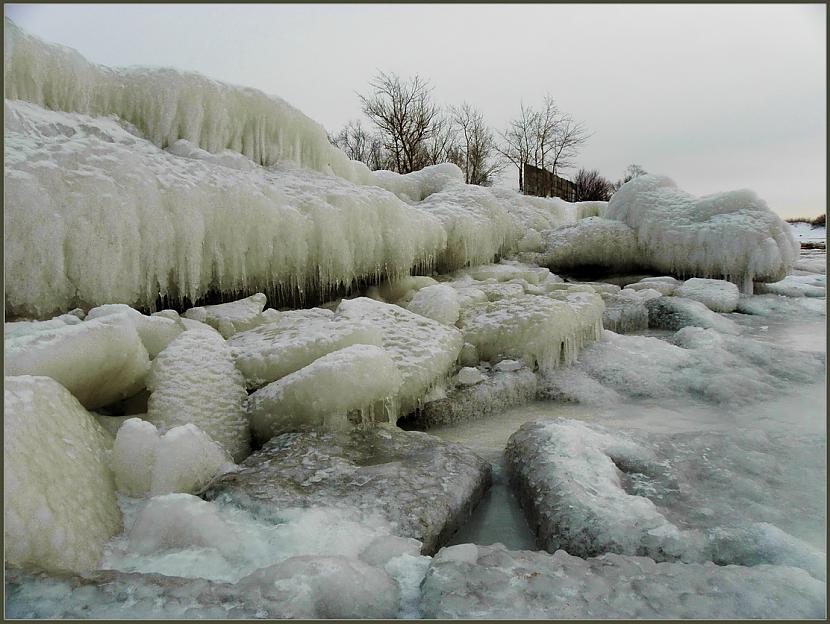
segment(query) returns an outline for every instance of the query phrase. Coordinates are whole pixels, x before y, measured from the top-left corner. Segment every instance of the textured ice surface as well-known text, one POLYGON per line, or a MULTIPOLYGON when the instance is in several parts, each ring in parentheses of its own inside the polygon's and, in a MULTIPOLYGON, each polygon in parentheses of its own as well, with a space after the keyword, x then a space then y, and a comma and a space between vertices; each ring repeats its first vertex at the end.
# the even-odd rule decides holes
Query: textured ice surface
POLYGON ((605 304, 605 309, 602 316, 603 328, 618 333, 629 333, 647 329, 649 324, 649 314, 643 298, 634 293, 644 291, 631 291, 625 290, 615 294, 603 293, 602 297, 605 304))
POLYGON ((249 297, 228 303, 192 308, 183 313, 185 317, 208 324, 218 330, 225 339, 229 338, 235 333, 251 329, 263 323, 262 313, 268 298, 262 293, 257 293, 249 297))
POLYGON ((362 297, 341 302, 337 310, 337 316, 377 327, 381 332, 383 348, 387 352, 399 369, 403 382, 397 397, 399 404, 398 414, 403 416, 415 409, 430 389, 446 379, 451 373, 463 343, 462 336, 459 330, 413 313, 398 306, 383 303, 362 297))
POLYGON ((787 223, 769 209, 766 203, 749 190, 732 191, 698 198, 680 190, 670 178, 649 175, 636 178, 623 185, 614 195, 607 207, 605 218, 624 222, 635 230, 640 248, 653 269, 679 275, 724 279, 737 283, 743 292, 750 293, 753 281, 777 281, 784 277, 798 259, 800 247, 787 223))
POLYGON ((439 284, 422 288, 416 292, 406 307, 413 312, 447 325, 454 326, 459 317, 460 309, 457 291, 448 285, 439 284))
POLYGON ((457 385, 466 386, 470 386, 475 385, 481 382, 485 379, 481 372, 478 368, 470 367, 462 367, 459 371, 455 378, 457 385))
POLYGON ((755 401, 789 389, 792 383, 811 383, 821 377, 825 367, 824 353, 807 353, 741 336, 722 335, 710 329, 688 327, 675 333, 670 342, 651 337, 620 335, 605 330, 602 340, 587 346, 581 353, 577 364, 569 368, 550 372, 540 382, 540 393, 543 397, 592 404, 607 405, 626 397, 638 399, 688 399, 735 405, 755 401))
POLYGON ((691 299, 704 304, 712 311, 723 313, 733 312, 737 307, 740 296, 739 290, 735 284, 722 280, 715 280, 699 278, 692 278, 683 282, 676 292, 677 296, 691 299))
POLYGON ((502 545, 482 546, 464 544, 443 549, 433 560, 422 587, 424 617, 444 619, 504 618, 527 619, 642 619, 707 618, 717 619, 754 618, 823 618, 826 606, 826 590, 823 584, 799 569, 764 565, 749 568, 708 564, 659 563, 647 558, 611 554, 584 560, 561 551, 554 553, 506 550, 502 545))
POLYGON ((154 359, 146 384, 151 393, 148 403, 147 419, 153 422, 163 432, 175 426, 192 423, 218 443, 237 461, 245 457, 249 451, 249 428, 243 405, 247 395, 242 375, 234 365, 230 350, 221 335, 205 331, 184 331, 154 359))
POLYGON ((524 367, 517 371, 496 371, 474 386, 454 388, 448 392, 447 396, 425 403, 422 408, 411 415, 407 422, 416 427, 430 427, 496 416, 505 409, 534 400, 537 388, 537 378, 535 374, 524 367))
POLYGON ((380 329, 368 324, 334 317, 333 311, 317 308, 309 310, 299 310, 277 313, 276 319, 253 329, 235 334, 228 341, 236 366, 244 374, 247 388, 257 388, 297 371, 329 353, 355 344, 382 345, 380 329))
MULTIPOLYGON (((540 544, 551 553, 561 548, 576 556, 592 556, 608 552, 647 556, 658 561, 712 561, 719 564, 755 565, 765 563, 802 567, 816 578, 825 579, 825 554, 767 521, 771 519, 779 520, 779 513, 760 503, 758 494, 794 497, 774 477, 745 489, 740 479, 764 466, 765 454, 776 443, 792 444, 792 440, 770 438, 764 434, 713 434, 637 435, 572 420, 528 422, 509 439, 506 455, 512 479, 540 544), (731 446, 737 445, 742 453, 728 454, 731 446)), ((804 450, 819 451, 821 446, 812 441, 804 450)))
POLYGON ((276 435, 310 426, 330 430, 344 430, 356 425, 378 421, 397 421, 397 413, 393 400, 401 388, 403 376, 388 352, 375 345, 356 344, 327 354, 308 365, 256 391, 248 398, 246 407, 253 435, 262 444, 276 435), (359 412, 355 423, 353 416, 355 412, 359 412))
POLYGON ((125 313, 68 325, 62 324, 12 337, 6 336, 4 341, 5 375, 31 375, 51 377, 62 384, 87 408, 100 407, 130 396, 143 389, 149 366, 149 357, 132 322, 125 313))
POLYGON ((635 232, 627 225, 618 221, 594 217, 590 217, 571 224, 566 224, 543 233, 545 248, 538 258, 537 262, 554 270, 566 270, 581 267, 608 267, 620 272, 635 269, 643 264, 638 246, 635 232))
POLYGON ((205 494, 207 498, 240 506, 265 519, 278 517, 284 508, 327 506, 345 510, 362 518, 378 512, 391 523, 394 534, 420 540, 425 553, 432 553, 465 521, 490 483, 490 465, 462 446, 447 443, 424 433, 403 431, 391 425, 380 425, 368 430, 338 434, 306 433, 289 433, 274 438, 242 463, 239 471, 222 476, 209 486, 205 494))
POLYGON ((792 297, 826 297, 826 275, 808 275, 804 276, 788 275, 783 280, 772 283, 760 283, 756 285, 755 291, 759 294, 774 294, 792 297))
POLYGON ((52 378, 27 376, 6 377, 4 381, 4 518, 5 560, 8 565, 55 570, 83 571, 95 568, 101 559, 103 544, 121 528, 121 515, 116 503, 113 477, 107 464, 105 435, 98 423, 69 392, 52 378))
POLYGON ((86 320, 90 320, 121 313, 126 314, 127 318, 133 323, 140 338, 151 359, 155 358, 167 345, 186 329, 180 318, 172 318, 161 316, 146 316, 124 304, 109 304, 90 309, 86 316, 86 320))
POLYGON ((720 332, 737 334, 740 330, 733 321, 713 311, 703 303, 679 296, 669 297, 665 296, 648 300, 645 304, 648 311, 648 323, 650 328, 654 328, 675 331, 687 326, 691 326, 714 329, 720 332))

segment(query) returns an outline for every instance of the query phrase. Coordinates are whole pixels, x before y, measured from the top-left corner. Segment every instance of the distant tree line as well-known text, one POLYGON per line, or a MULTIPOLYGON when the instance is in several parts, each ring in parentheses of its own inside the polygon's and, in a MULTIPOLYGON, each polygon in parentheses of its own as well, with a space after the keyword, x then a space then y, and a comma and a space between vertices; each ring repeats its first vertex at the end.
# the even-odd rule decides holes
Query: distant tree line
POLYGON ((550 95, 545 96, 540 110, 521 104, 519 117, 509 122, 505 130, 496 134, 487 124, 481 111, 467 101, 458 106, 440 107, 432 100, 432 88, 426 80, 417 75, 405 81, 393 73, 380 72, 370 81, 368 94, 358 94, 362 111, 369 123, 365 127, 360 120, 350 121, 338 132, 328 138, 351 158, 363 162, 372 170, 387 169, 401 173, 408 173, 432 164, 451 162, 459 166, 468 184, 492 185, 498 174, 511 164, 518 168, 519 186, 523 190, 523 165, 528 163, 555 173, 572 167, 579 150, 588 137, 585 127, 560 110, 550 95))
POLYGON ((821 227, 826 226, 826 214, 822 214, 814 218, 798 217, 785 219, 789 223, 807 223, 814 227, 821 227))
POLYGON ((574 178, 574 183, 576 187, 576 201, 608 201, 615 192, 624 184, 634 178, 648 174, 644 168, 636 164, 632 164, 627 167, 622 179, 612 182, 602 176, 598 170, 588 170, 583 168, 579 170, 574 178))

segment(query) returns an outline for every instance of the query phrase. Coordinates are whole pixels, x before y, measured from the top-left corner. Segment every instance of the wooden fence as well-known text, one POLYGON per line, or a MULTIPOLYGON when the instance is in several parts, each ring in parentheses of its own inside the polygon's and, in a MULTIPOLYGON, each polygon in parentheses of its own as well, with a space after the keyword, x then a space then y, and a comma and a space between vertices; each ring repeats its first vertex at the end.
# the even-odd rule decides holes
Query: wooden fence
POLYGON ((574 183, 566 179, 560 177, 546 170, 528 164, 524 164, 523 171, 523 193, 527 195, 532 195, 542 197, 559 197, 567 201, 572 202, 576 201, 576 188, 574 183))

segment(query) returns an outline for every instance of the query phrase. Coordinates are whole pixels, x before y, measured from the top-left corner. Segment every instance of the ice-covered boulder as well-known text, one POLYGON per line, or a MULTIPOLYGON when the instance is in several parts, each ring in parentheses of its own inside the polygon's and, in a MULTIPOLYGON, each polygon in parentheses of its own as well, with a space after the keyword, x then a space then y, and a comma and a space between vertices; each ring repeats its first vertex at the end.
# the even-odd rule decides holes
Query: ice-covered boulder
POLYGON ((659 292, 661 296, 671 296, 676 294, 677 290, 681 283, 674 278, 668 277, 660 277, 658 278, 645 278, 635 283, 628 284, 626 287, 627 290, 638 291, 644 291, 653 290, 659 292))
POLYGON ((697 278, 692 278, 685 281, 676 291, 677 296, 694 300, 704 304, 712 311, 722 313, 734 312, 737 307, 740 297, 740 293, 736 285, 728 281, 697 278))
POLYGON ((221 335, 206 331, 185 331, 169 344, 154 360, 146 382, 151 394, 148 401, 147 419, 152 421, 162 433, 176 426, 192 423, 218 443, 238 462, 249 453, 250 432, 243 405, 247 396, 243 377, 234 364, 230 349, 221 335))
POLYGON ((111 455, 111 464, 118 489, 129 496, 138 497, 149 492, 154 495, 176 492, 195 493, 205 486, 213 477, 232 468, 232 463, 225 450, 194 425, 190 424, 173 427, 161 436, 153 424, 133 417, 125 421, 118 430, 111 455))
POLYGON ((462 367, 459 371, 455 378, 457 385, 466 386, 472 386, 484 381, 484 377, 479 369, 472 367, 462 367))
POLYGON ((688 326, 693 326, 713 329, 725 333, 736 334, 740 332, 739 326, 733 321, 713 311, 703 303, 695 300, 677 296, 673 297, 665 296, 648 300, 645 304, 648 311, 648 327, 675 331, 688 326))
POLYGON ((28 321, 24 320, 20 321, 4 322, 4 339, 6 340, 36 333, 43 331, 55 329, 59 329, 67 325, 76 325, 81 323, 82 319, 71 314, 64 314, 51 319, 43 321, 32 320, 28 321))
POLYGON ((210 485, 205 494, 206 499, 234 503, 265 519, 278 517, 283 509, 297 506, 310 507, 323 505, 346 510, 356 510, 364 517, 378 512, 393 524, 395 534, 423 541, 423 553, 433 553, 467 519, 490 483, 490 464, 462 446, 445 442, 424 433, 403 431, 394 426, 382 424, 364 431, 354 430, 346 434, 290 433, 275 437, 241 464, 239 471, 222 476, 210 485))
POLYGON ((486 376, 482 382, 472 386, 451 388, 445 396, 425 403, 421 409, 411 414, 406 423, 417 428, 427 428, 485 418, 502 413, 509 408, 527 403, 535 399, 537 388, 537 376, 525 367, 515 371, 496 371, 491 375, 486 376))
POLYGON ((382 348, 374 345, 355 344, 332 352, 314 361, 310 364, 254 392, 247 400, 247 410, 253 435, 262 444, 276 435, 309 426, 333 430, 344 430, 364 423, 396 421, 398 416, 394 400, 402 385, 402 375, 389 353, 382 348))
POLYGON ((384 348, 400 371, 403 382, 398 393, 399 415, 406 415, 418 407, 422 399, 430 390, 450 376, 464 341, 459 330, 413 313, 398 306, 383 303, 363 297, 340 302, 337 311, 337 317, 362 322, 380 329, 384 348))
POLYGON ((772 294, 790 297, 817 297, 822 298, 826 297, 826 275, 808 275, 804 276, 788 275, 781 281, 770 283, 760 283, 756 285, 755 290, 756 294, 772 294))
POLYGON ((652 268, 672 274, 729 280, 737 284, 743 293, 751 293, 753 281, 774 282, 784 277, 799 258, 800 247, 789 226, 778 216, 752 191, 742 190, 697 197, 680 190, 668 177, 645 175, 633 179, 622 186, 613 196, 605 213, 605 218, 622 222, 634 229, 643 255, 652 268))
POLYGON ((422 617, 443 619, 667 619, 822 618, 825 611, 826 595, 824 584, 796 568, 765 565, 750 567, 705 564, 657 563, 647 558, 610 554, 595 558, 583 559, 561 551, 553 553, 508 550, 500 544, 489 546, 464 544, 442 549, 434 558, 422 586, 422 617))
POLYGON ((4 381, 4 531, 6 564, 19 567, 82 572, 93 569, 99 564, 105 542, 121 529, 121 514, 117 506, 113 476, 107 464, 105 434, 91 414, 59 383, 47 377, 5 376, 4 381))
POLYGON ((227 341, 236 365, 243 374, 248 388, 259 388, 299 370, 325 355, 351 345, 360 344, 380 346, 382 342, 380 329, 365 323, 335 317, 332 311, 320 308, 279 312, 275 320, 250 330, 237 333, 227 341))
POLYGON ((618 333, 629 333, 649 328, 649 314, 643 298, 631 292, 621 291, 617 294, 602 294, 605 307, 602 318, 603 328, 618 333))
POLYGON ((616 271, 634 270, 643 265, 635 232, 627 225, 618 221, 594 217, 589 217, 573 223, 569 223, 543 233, 545 247, 540 256, 538 262, 554 270, 566 270, 587 267, 597 267, 610 268, 616 271))
POLYGON ((90 309, 86 316, 86 320, 90 320, 123 313, 134 324, 140 338, 151 359, 155 358, 167 345, 186 329, 180 318, 173 318, 157 315, 147 316, 124 304, 107 304, 90 309))
POLYGON ((507 357, 520 358, 531 366, 546 370, 569 364, 575 360, 580 349, 589 342, 598 338, 602 329, 601 320, 604 305, 600 296, 593 293, 573 292, 562 290, 555 296, 518 294, 484 302, 469 304, 463 308, 459 324, 464 334, 464 341, 475 346, 480 357, 485 360, 499 360, 507 357))
POLYGON ((6 375, 31 375, 51 377, 64 386, 87 408, 101 407, 130 396, 143 389, 150 364, 148 353, 141 341, 134 324, 124 313, 97 319, 35 331, 4 340, 5 369, 6 375))
POLYGON ((224 338, 229 338, 236 333, 254 328, 263 322, 262 313, 268 298, 262 293, 257 293, 249 297, 228 303, 191 308, 184 313, 185 317, 207 324, 217 329, 224 338))
POLYGON ((446 325, 454 326, 459 317, 460 307, 457 291, 450 286, 442 284, 437 285, 424 287, 417 291, 406 307, 411 311, 446 325))

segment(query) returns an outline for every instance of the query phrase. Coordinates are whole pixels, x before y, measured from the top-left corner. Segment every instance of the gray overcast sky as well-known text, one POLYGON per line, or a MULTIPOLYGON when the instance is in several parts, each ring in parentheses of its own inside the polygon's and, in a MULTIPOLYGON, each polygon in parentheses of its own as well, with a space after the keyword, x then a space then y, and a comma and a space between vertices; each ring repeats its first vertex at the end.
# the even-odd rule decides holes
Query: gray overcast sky
POLYGON ((5 14, 26 30, 45 39, 73 47, 91 61, 108 65, 158 65, 198 71, 215 79, 257 88, 284 98, 332 131, 360 115, 357 97, 377 69, 429 78, 438 102, 453 105, 466 100, 480 108, 492 126, 499 129, 517 112, 520 100, 535 105, 549 91, 563 109, 585 123, 593 135, 580 155, 579 164, 617 180, 629 163, 639 163, 650 172, 668 174, 684 189, 699 195, 738 188, 753 188, 782 216, 813 216, 826 211, 826 5, 129 5, 5 5, 5 14))

